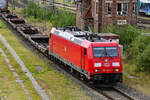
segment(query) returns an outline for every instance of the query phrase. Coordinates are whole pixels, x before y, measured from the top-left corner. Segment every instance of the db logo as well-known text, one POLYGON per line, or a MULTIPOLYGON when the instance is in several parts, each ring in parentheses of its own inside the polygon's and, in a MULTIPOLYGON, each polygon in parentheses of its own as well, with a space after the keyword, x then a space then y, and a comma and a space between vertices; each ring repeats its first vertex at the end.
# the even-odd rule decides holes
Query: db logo
POLYGON ((105 68, 106 67, 109 67, 110 65, 110 63, 104 63, 105 68))

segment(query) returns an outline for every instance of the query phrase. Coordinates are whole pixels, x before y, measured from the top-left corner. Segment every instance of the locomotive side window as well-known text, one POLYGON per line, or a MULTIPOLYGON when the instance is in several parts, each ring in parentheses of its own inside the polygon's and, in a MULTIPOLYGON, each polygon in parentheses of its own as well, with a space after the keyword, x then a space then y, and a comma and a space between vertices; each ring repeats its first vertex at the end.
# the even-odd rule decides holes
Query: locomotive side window
POLYGON ((95 57, 104 57, 105 55, 105 48, 103 47, 93 47, 94 58, 95 57))
POLYGON ((118 57, 118 51, 117 47, 106 47, 107 56, 110 57, 118 57))

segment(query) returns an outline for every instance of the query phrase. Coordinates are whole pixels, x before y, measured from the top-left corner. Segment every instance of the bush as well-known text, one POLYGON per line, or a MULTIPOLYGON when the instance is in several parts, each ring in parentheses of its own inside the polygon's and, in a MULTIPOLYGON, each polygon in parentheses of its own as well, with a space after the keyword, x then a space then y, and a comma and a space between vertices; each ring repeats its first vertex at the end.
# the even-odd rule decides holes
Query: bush
POLYGON ((39 11, 39 7, 32 1, 30 1, 26 8, 24 8, 23 12, 25 16, 29 17, 27 16, 33 16, 35 18, 39 17, 37 15, 37 14, 39 11))
POLYGON ((104 25, 104 29, 103 32, 106 33, 110 33, 117 34, 118 29, 117 31, 117 29, 118 28, 112 25, 104 25))
POLYGON ((148 45, 150 44, 150 37, 146 37, 142 35, 139 35, 137 39, 136 38, 128 48, 126 53, 127 57, 128 60, 135 59, 137 58, 135 57, 137 57, 139 53, 143 53, 143 52, 147 46, 148 45))
POLYGON ((128 25, 125 27, 116 27, 112 25, 106 25, 104 29, 104 32, 109 33, 107 32, 113 33, 119 35, 120 45, 121 43, 124 47, 126 51, 128 47, 137 37, 138 37, 140 33, 137 28, 134 27, 130 25, 128 25))
POLYGON ((75 26, 75 20, 76 22, 75 15, 73 14, 71 14, 65 11, 61 10, 61 13, 57 13, 53 14, 52 15, 50 19, 51 22, 54 27, 58 27, 71 26, 75 26))
POLYGON ((130 25, 129 25, 119 31, 118 33, 120 41, 120 44, 122 44, 126 50, 130 44, 140 35, 140 33, 137 29, 130 25))
POLYGON ((149 53, 150 49, 150 45, 148 45, 142 53, 139 53, 139 54, 136 61, 137 70, 140 71, 150 73, 150 51, 149 53))
POLYGON ((45 10, 39 7, 32 1, 30 1, 26 8, 23 10, 23 12, 25 16, 25 17, 29 17, 32 16, 36 19, 39 19, 39 21, 46 20, 48 21, 49 19, 50 21, 54 27, 58 27, 69 26, 75 26, 75 23, 76 19, 75 14, 73 14, 68 11, 63 10, 59 10, 58 13, 56 13, 51 9, 49 9, 45 10))

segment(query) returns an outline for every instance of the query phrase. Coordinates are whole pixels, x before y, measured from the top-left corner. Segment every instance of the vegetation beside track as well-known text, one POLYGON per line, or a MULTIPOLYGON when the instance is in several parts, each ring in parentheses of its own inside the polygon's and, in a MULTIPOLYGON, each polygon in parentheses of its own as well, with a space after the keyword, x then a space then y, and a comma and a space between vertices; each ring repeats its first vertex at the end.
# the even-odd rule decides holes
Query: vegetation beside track
MULTIPOLYGON (((16 82, 16 78, 13 74, 11 70, 9 68, 8 64, 5 60, 1 53, 0 54, 0 96, 1 100, 27 100, 27 97, 25 93, 20 84, 16 82)), ((1 42, 0 40, 0 48, 4 47, 2 43, 1 42)), ((2 49, 5 49, 5 53, 6 53, 6 49, 4 48, 2 49)))
POLYGON ((149 82, 150 74, 150 52, 149 54, 150 48, 150 36, 146 36, 142 35, 141 31, 140 31, 136 28, 130 25, 127 26, 123 28, 111 26, 106 27, 105 32, 111 32, 119 35, 120 43, 121 44, 124 46, 124 57, 123 62, 124 78, 124 82, 137 89, 141 91, 150 96, 150 80, 149 82))
POLYGON ((57 10, 57 8, 55 12, 55 10, 51 8, 52 9, 48 8, 50 9, 41 8, 32 1, 30 1, 26 8, 23 10, 24 17, 30 17, 30 16, 34 17, 34 18, 39 20, 40 21, 44 21, 42 20, 49 21, 49 19, 52 24, 52 26, 57 27, 71 26, 75 26, 75 14, 72 13, 64 10, 62 9, 57 10))
MULTIPOLYGON (((11 46, 16 52, 18 55, 23 61, 28 68, 32 73, 35 78, 41 85, 46 91, 52 100, 90 100, 90 98, 80 89, 72 82, 67 78, 66 77, 50 67, 49 60, 44 59, 40 59, 38 55, 37 57, 35 52, 33 55, 33 52, 25 48, 24 47, 20 42, 11 32, 3 23, 0 19, 0 34, 2 34, 11 46), (42 69, 42 71, 40 73, 39 71, 36 67, 36 66, 40 66, 42 69)), ((34 100, 40 100, 40 98, 39 96, 34 89, 31 82, 30 81, 25 75, 17 63, 12 57, 11 55, 4 46, 0 44, 1 46, 5 51, 11 63, 15 68, 17 72, 21 78, 24 82, 26 89, 28 89, 29 92, 33 99, 34 100)))
MULTIPOLYGON (((36 100, 41 100, 39 95, 37 93, 32 85, 32 84, 28 78, 21 69, 20 66, 13 57, 8 51, 6 47, 0 42, 0 47, 2 48, 9 59, 10 60, 10 64, 14 67, 19 76, 20 76, 21 80, 25 81, 24 82, 25 87, 29 92, 32 98, 36 100)), ((1 20, 0 21, 0 34, 2 34, 9 42, 10 43, 14 44, 16 49, 21 47, 19 47, 19 44, 18 46, 16 42, 17 40, 17 39, 13 37, 11 36, 13 36, 10 30, 5 26, 1 20)), ((14 97, 15 98, 15 96, 20 95, 22 94, 19 93, 15 95, 13 95, 14 97)), ((18 53, 21 54, 21 53, 22 52, 18 53)), ((10 100, 12 99, 7 99, 10 100)), ((4 67, 6 67, 5 65, 4 67)), ((9 74, 8 72, 7 74, 9 74)), ((15 89, 14 91, 16 91, 15 89)), ((4 92, 3 90, 2 92, 4 92)), ((15 100, 17 99, 13 99, 15 100)))

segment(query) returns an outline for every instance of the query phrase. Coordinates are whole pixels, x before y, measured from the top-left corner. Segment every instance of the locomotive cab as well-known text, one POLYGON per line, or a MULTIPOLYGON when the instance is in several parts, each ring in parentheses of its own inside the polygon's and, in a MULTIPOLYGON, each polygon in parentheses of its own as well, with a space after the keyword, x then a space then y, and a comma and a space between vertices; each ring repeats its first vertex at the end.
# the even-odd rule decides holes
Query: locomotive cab
POLYGON ((122 66, 120 50, 118 43, 114 42, 105 42, 101 43, 95 42, 96 43, 92 43, 92 48, 91 46, 92 52, 91 56, 92 58, 92 63, 94 63, 90 66, 94 66, 92 68, 92 72, 93 74, 89 77, 93 80, 103 81, 114 82, 122 82, 122 66))

